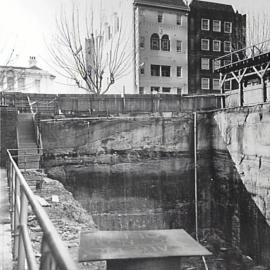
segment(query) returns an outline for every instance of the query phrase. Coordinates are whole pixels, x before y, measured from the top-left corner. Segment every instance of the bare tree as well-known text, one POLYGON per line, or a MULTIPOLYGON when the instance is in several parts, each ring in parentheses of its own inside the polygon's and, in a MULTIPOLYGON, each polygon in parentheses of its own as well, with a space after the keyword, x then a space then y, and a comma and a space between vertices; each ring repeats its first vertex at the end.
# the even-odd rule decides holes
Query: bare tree
POLYGON ((14 46, 12 49, 7 49, 6 46, 3 46, 0 50, 0 88, 0 92, 3 92, 7 90, 7 86, 5 82, 6 74, 8 67, 12 62, 15 50, 14 46))
POLYGON ((69 15, 63 9, 57 19, 57 33, 54 39, 54 44, 48 48, 55 64, 60 70, 60 74, 75 81, 78 87, 85 89, 90 93, 99 95, 107 93, 114 83, 128 72, 129 63, 132 54, 128 52, 127 43, 124 39, 122 24, 120 18, 112 35, 112 28, 102 22, 101 18, 95 19, 93 9, 82 18, 81 13, 78 7, 73 6, 72 10, 69 15))
POLYGON ((257 13, 249 14, 248 18, 247 29, 247 46, 250 46, 261 43, 259 46, 261 50, 265 49, 265 46, 269 47, 270 33, 270 21, 269 12, 265 11, 264 13, 257 13), (267 42, 264 41, 268 41, 268 46, 267 43, 267 42))

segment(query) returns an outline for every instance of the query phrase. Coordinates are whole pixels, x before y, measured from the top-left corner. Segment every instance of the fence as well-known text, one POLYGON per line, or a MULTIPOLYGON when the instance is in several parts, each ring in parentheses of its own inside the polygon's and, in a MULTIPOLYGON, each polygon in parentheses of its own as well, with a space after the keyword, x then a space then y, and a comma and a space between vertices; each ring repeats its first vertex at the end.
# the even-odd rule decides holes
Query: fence
POLYGON ((13 247, 14 258, 17 262, 16 270, 22 270, 26 269, 33 270, 76 270, 77 268, 75 263, 73 262, 67 249, 61 240, 53 225, 42 206, 37 201, 34 194, 27 183, 11 154, 12 150, 8 150, 8 154, 9 158, 7 163, 8 179, 10 190, 10 198, 12 217, 12 222, 11 226, 14 237, 13 247), (37 219, 43 233, 41 251, 40 265, 38 268, 38 263, 35 257, 27 224, 28 218, 28 203, 31 206, 33 213, 37 219))
POLYGON ((20 110, 24 111, 26 110, 30 112, 30 103, 32 108, 33 112, 38 112, 47 115, 54 115, 59 113, 68 114, 99 116, 103 116, 111 114, 153 113, 194 111, 220 108, 220 101, 221 97, 217 95, 179 96, 181 95, 164 95, 166 94, 156 95, 106 95, 100 96, 87 94, 83 95, 66 94, 56 95, 34 94, 12 93, 4 93, 6 103, 10 106, 14 106, 20 110), (27 96, 30 98, 28 102, 27 96))

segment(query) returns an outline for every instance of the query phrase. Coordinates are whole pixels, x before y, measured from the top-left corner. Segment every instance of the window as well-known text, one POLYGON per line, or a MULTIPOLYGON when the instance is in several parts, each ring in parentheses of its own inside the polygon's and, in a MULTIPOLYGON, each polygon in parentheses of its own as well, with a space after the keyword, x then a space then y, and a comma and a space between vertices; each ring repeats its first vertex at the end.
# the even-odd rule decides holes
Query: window
POLYGON ((170 93, 171 88, 167 87, 163 87, 162 90, 163 93, 170 93))
POLYGON ((218 52, 222 51, 221 50, 221 41, 217 40, 213 40, 213 51, 218 52))
POLYGON ((153 34, 152 35, 150 39, 150 46, 152 50, 159 50, 160 48, 159 35, 155 33, 153 34))
POLYGON ((163 77, 170 77, 170 66, 161 66, 161 73, 163 77))
POLYGON ((22 77, 18 79, 18 89, 19 91, 25 88, 25 78, 22 78, 22 77))
POLYGON ((231 90, 231 81, 225 81, 224 84, 224 89, 227 90, 231 90))
POLYGON ((35 86, 36 90, 40 91, 40 81, 41 80, 37 79, 35 81, 35 86))
POLYGON ((12 91, 14 91, 14 86, 15 80, 14 82, 14 77, 7 77, 7 90, 12 91))
POLYGON ((169 36, 167 35, 163 35, 161 41, 161 50, 166 51, 170 51, 170 43, 169 36))
POLYGON ((204 90, 209 90, 210 88, 210 84, 209 86, 210 79, 208 78, 201 78, 201 88, 204 90))
POLYGON ((182 41, 181 40, 177 40, 176 43, 176 51, 178 52, 182 52, 182 41))
POLYGON ((210 63, 208 62, 210 62, 208 58, 201 58, 201 69, 204 70, 209 70, 210 68, 210 63))
POLYGON ((227 33, 232 33, 232 23, 230 22, 224 22, 224 32, 227 33))
POLYGON ((201 30, 204 30, 209 31, 210 29, 210 20, 208 19, 202 19, 201 22, 201 30))
POLYGON ((213 90, 220 90, 219 79, 213 79, 213 90))
POLYGON ((143 49, 144 49, 145 45, 145 37, 142 37, 141 35, 140 40, 140 48, 143 49))
POLYGON ((214 71, 220 68, 221 66, 221 60, 213 60, 213 63, 214 71))
POLYGON ((231 42, 229 41, 225 41, 224 44, 224 52, 231 52, 231 42))
POLYGON ((151 76, 160 76, 160 66, 158 65, 151 65, 151 76))
POLYGON ((163 13, 159 12, 158 15, 157 20, 158 18, 158 23, 162 23, 163 19, 163 13))
POLYGON ((201 50, 203 50, 208 51, 209 49, 209 40, 207 39, 201 39, 201 50))
POLYGON ((219 20, 213 20, 213 31, 216 32, 221 32, 221 21, 219 20))
POLYGON ((139 87, 139 94, 144 94, 144 87, 139 87))
POLYGON ((140 70, 140 74, 142 75, 146 74, 145 73, 144 67, 141 67, 140 70))
POLYGON ((152 85, 151 90, 151 92, 159 92, 159 87, 155 86, 153 87, 152 85))
POLYGON ((181 25, 182 23, 182 16, 179 14, 177 14, 176 23, 177 25, 181 25))
POLYGON ((182 77, 182 67, 181 66, 177 66, 177 77, 182 77))
POLYGON ((226 66, 231 64, 231 60, 227 59, 226 59, 223 61, 223 65, 226 66))
POLYGON ((177 88, 177 94, 180 95, 182 94, 182 88, 177 88))

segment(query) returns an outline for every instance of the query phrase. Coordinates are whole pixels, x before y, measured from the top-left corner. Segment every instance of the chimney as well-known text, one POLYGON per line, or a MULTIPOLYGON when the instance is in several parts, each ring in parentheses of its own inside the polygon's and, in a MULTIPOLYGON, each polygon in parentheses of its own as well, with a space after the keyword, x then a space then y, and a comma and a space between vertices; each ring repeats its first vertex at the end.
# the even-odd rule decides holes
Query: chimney
POLYGON ((30 56, 29 59, 29 67, 32 67, 37 65, 37 61, 35 56, 30 56))

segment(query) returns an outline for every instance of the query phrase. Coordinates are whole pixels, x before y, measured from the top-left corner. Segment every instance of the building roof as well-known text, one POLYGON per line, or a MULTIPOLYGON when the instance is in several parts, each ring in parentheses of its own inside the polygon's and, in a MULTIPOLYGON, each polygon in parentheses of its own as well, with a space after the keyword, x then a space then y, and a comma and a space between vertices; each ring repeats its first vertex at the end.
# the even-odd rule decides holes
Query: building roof
POLYGON ((10 66, 0 65, 0 69, 3 70, 23 70, 27 71, 26 70, 30 71, 31 70, 36 71, 34 70, 38 71, 42 72, 41 73, 45 75, 46 74, 52 78, 55 78, 56 76, 51 74, 47 71, 40 68, 36 66, 35 65, 30 67, 14 66, 10 66))
POLYGON ((134 4, 136 5, 137 4, 141 5, 158 7, 169 8, 174 8, 188 11, 189 9, 187 5, 183 0, 134 0, 134 4))
POLYGON ((42 70, 42 69, 34 65, 34 66, 29 67, 29 69, 31 69, 42 70))
POLYGON ((21 69, 25 70, 30 69, 42 70, 42 69, 36 66, 27 67, 17 66, 10 66, 0 65, 0 68, 7 69, 21 69))
POLYGON ((234 12, 232 5, 230 5, 219 3, 209 2, 207 1, 193 0, 190 5, 190 8, 196 8, 212 10, 218 11, 233 12, 234 12))

